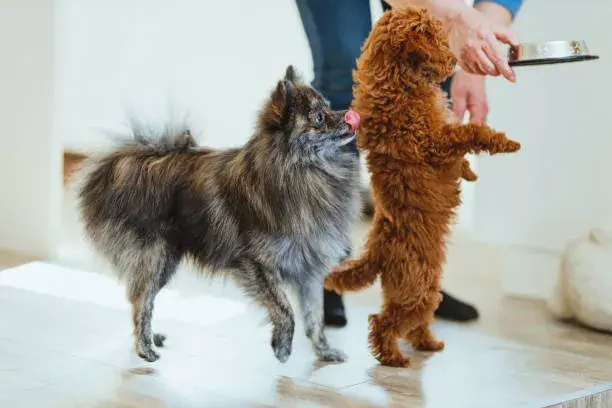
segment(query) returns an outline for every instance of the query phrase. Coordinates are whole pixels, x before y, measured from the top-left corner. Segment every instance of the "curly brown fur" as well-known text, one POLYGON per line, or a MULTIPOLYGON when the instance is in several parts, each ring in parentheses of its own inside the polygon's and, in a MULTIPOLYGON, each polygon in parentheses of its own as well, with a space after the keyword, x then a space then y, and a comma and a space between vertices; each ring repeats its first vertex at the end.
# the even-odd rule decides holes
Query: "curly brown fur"
POLYGON ((417 350, 441 350, 444 344, 436 339, 429 329, 441 297, 440 284, 442 267, 445 260, 445 241, 457 207, 460 203, 460 178, 475 179, 464 156, 468 153, 500 153, 517 151, 520 145, 485 125, 461 124, 453 120, 443 92, 437 85, 452 73, 456 61, 448 45, 441 23, 422 9, 411 8, 386 12, 373 29, 365 44, 355 72, 354 107, 362 119, 357 146, 368 151, 367 160, 376 208, 373 226, 367 239, 364 252, 359 259, 347 261, 337 267, 325 280, 326 288, 342 292, 360 290, 370 285, 380 276, 384 295, 384 305, 380 313, 370 316, 370 346, 375 357, 384 365, 407 366, 410 361, 398 350, 398 339, 404 338, 417 350))
POLYGON ((359 215, 359 162, 355 149, 345 147, 356 135, 344 121, 344 112, 332 111, 319 93, 301 81, 290 66, 285 76, 277 85, 262 109, 255 133, 244 147, 218 151, 197 147, 188 129, 167 128, 157 134, 134 125, 132 140, 110 152, 93 158, 82 172, 77 194, 86 233, 97 250, 108 259, 127 284, 128 298, 132 305, 135 349, 144 360, 153 361, 159 357, 152 344, 161 347, 166 336, 152 334, 151 321, 155 296, 174 275, 181 260, 188 257, 212 276, 230 275, 257 304, 266 308, 273 327, 271 343, 275 356, 284 363, 290 356, 294 331, 294 315, 283 287, 286 283, 297 293, 307 335, 320 359, 326 361, 342 361, 343 353, 330 347, 323 329, 323 279, 331 267, 346 256, 351 229, 359 215))

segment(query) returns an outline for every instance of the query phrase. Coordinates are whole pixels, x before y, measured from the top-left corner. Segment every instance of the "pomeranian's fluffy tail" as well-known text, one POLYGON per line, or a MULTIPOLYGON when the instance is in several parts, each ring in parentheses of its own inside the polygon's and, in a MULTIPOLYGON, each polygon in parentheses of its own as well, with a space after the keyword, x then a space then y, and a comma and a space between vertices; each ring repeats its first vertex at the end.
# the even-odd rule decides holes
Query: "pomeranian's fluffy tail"
POLYGON ((116 142, 112 148, 89 156, 71 180, 71 188, 84 236, 103 257, 109 260, 119 274, 130 273, 136 263, 143 264, 148 258, 143 258, 145 247, 159 255, 147 254, 156 260, 165 253, 160 233, 170 228, 166 215, 171 213, 181 183, 190 177, 194 156, 184 154, 197 145, 188 126, 166 125, 156 130, 132 119, 129 134, 113 135, 116 142), (138 242, 146 242, 139 249, 134 248, 138 242))
POLYGON ((128 135, 115 135, 115 139, 120 147, 130 147, 152 152, 158 155, 162 155, 174 152, 196 147, 197 145, 190 128, 186 123, 177 123, 169 122, 159 127, 148 125, 136 118, 131 118, 129 122, 130 131, 128 135))
MULTIPOLYGON (((197 143, 189 126, 184 122, 168 122, 160 126, 149 125, 135 118, 130 118, 129 123, 129 128, 127 132, 121 133, 114 132, 109 135, 113 142, 110 147, 87 155, 88 157, 77 170, 72 179, 72 191, 78 195, 83 192, 84 186, 98 173, 113 163, 117 167, 117 160, 123 157, 131 157, 136 161, 130 161, 131 164, 146 164, 145 158, 158 157, 197 148, 197 143)), ((135 167, 130 170, 139 170, 135 167)))

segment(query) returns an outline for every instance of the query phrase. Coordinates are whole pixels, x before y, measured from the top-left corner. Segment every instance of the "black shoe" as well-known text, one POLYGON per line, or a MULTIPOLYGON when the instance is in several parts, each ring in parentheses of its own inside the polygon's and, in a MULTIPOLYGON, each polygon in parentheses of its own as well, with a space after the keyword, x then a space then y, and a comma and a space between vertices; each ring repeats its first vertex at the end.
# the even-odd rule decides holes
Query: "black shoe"
POLYGON ((324 321, 325 325, 335 327, 344 327, 347 323, 344 304, 341 295, 337 294, 336 292, 332 291, 324 290, 324 321))
POLYGON ((479 315, 478 310, 473 306, 463 302, 455 298, 443 291, 441 291, 443 298, 438 308, 435 313, 437 317, 453 321, 464 322, 470 321, 478 319, 479 315))

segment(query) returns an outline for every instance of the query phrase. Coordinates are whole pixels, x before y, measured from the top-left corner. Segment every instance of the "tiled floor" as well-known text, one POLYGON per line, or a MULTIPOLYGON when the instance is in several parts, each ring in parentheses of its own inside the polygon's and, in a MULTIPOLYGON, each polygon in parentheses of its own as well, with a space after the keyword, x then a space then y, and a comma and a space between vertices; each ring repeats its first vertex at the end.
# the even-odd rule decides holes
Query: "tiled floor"
MULTIPOLYGON (((451 247, 444 286, 453 293, 476 303, 483 314, 476 324, 435 323, 435 331, 448 347, 438 354, 416 353, 405 347, 414 364, 408 370, 380 367, 367 350, 367 315, 377 310, 380 302, 377 288, 346 297, 350 324, 344 329, 329 331, 331 341, 349 355, 348 363, 324 365, 317 362, 299 324, 297 328, 292 356, 285 365, 276 361, 269 346, 269 327, 263 324, 263 313, 252 308, 230 284, 210 283, 183 267, 177 279, 157 299, 154 328, 168 335, 167 347, 161 350, 161 360, 151 364, 139 360, 132 351, 130 317, 122 289, 79 243, 70 210, 66 208, 66 229, 60 256, 62 263, 82 266, 83 271, 39 263, 0 271, 0 407, 7 407, 111 407, 349 407, 515 407, 520 406, 589 407, 610 407, 609 386, 612 379, 612 337, 553 321, 540 303, 500 298, 497 249, 474 244, 457 234, 451 247)), ((0 269, 22 263, 28 259, 0 253, 0 269)), ((359 244, 368 226, 362 225, 354 241, 359 244)))
POLYGON ((159 361, 151 364, 139 360, 131 350, 129 313, 120 287, 108 276, 41 264, 32 264, 0 273, 0 407, 258 407, 269 406, 292 407, 504 407, 552 405, 593 387, 606 387, 612 376, 612 343, 607 335, 587 331, 552 321, 540 305, 525 301, 499 300, 495 279, 470 284, 471 290, 461 290, 461 284, 448 283, 484 308, 480 323, 467 325, 437 322, 434 331, 447 342, 446 351, 437 354, 415 353, 406 348, 413 358, 413 367, 406 369, 383 368, 369 355, 366 345, 367 315, 377 308, 378 296, 375 290, 347 297, 350 325, 342 330, 330 330, 331 341, 346 351, 350 358, 347 363, 326 365, 317 362, 298 325, 293 354, 284 366, 275 360, 269 346, 269 328, 261 324, 263 315, 220 284, 204 284, 191 292, 183 292, 180 286, 194 283, 184 275, 160 297, 156 310, 155 328, 168 335, 168 342, 159 361))

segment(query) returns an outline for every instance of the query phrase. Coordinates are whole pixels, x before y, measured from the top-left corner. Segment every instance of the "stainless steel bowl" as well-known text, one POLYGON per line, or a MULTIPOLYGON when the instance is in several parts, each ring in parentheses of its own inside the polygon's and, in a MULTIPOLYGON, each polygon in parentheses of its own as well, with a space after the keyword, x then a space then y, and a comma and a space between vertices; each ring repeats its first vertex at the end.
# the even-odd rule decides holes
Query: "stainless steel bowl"
POLYGON ((516 47, 510 47, 508 54, 508 61, 511 66, 540 65, 572 62, 598 59, 599 57, 595 55, 591 55, 585 41, 577 40, 571 41, 552 41, 541 43, 523 43, 516 47))

